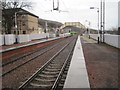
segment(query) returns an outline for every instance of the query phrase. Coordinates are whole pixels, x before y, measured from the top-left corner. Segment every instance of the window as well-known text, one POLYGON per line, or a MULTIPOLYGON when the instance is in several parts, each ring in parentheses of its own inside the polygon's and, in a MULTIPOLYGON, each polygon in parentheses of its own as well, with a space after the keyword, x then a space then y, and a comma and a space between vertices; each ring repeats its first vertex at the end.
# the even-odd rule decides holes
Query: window
POLYGON ((14 34, 16 34, 16 31, 14 31, 14 34))
POLYGON ((17 34, 19 35, 19 30, 17 34))
POLYGON ((24 21, 22 24, 24 27, 26 25, 24 21))
POLYGON ((26 31, 23 31, 23 34, 26 34, 26 31))

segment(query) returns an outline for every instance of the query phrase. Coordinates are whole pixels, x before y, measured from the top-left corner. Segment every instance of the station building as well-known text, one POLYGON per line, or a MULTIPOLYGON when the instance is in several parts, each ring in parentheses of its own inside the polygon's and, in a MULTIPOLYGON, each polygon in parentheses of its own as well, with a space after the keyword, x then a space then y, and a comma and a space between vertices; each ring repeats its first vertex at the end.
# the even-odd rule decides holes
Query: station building
POLYGON ((82 29, 85 29, 85 26, 79 22, 66 22, 59 28, 62 29, 67 26, 74 26, 78 27, 82 29))
POLYGON ((34 14, 27 11, 23 9, 19 8, 16 8, 12 9, 6 9, 2 11, 3 13, 3 24, 4 22, 3 27, 4 25, 3 29, 3 33, 8 34, 28 34, 35 33, 39 33, 38 24, 38 19, 39 17, 35 15, 34 14), (8 22, 10 23, 5 23, 8 22))

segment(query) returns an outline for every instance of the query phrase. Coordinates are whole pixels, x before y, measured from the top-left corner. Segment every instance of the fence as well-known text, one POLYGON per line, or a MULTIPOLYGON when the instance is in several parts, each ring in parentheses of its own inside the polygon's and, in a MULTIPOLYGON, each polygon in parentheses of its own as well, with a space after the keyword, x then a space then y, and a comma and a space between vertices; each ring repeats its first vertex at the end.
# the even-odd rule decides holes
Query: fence
POLYGON ((15 43, 16 42, 20 43, 27 42, 28 42, 32 40, 38 39, 49 38, 49 34, 48 33, 36 34, 38 33, 34 34, 30 34, 22 35, 24 34, 18 35, 16 38, 16 35, 12 34, 0 35, 0 46, 3 45, 10 45, 15 43))
POLYGON ((105 37, 105 43, 106 43, 115 47, 120 48, 120 42, 119 41, 120 35, 110 35, 106 34, 105 37))
MULTIPOLYGON (((104 42, 110 45, 115 47, 120 48, 120 42, 119 41, 120 35, 116 35, 106 34, 104 36, 104 42)), ((96 34, 90 34, 90 37, 96 40, 98 40, 98 35, 96 34)))
POLYGON ((51 38, 55 38, 56 36, 56 34, 49 34, 50 39, 51 38))
POLYGON ((4 38, 3 39, 4 44, 6 45, 10 45, 15 43, 16 39, 14 38, 16 38, 14 34, 6 34, 8 35, 3 35, 4 38))
POLYGON ((30 39, 32 40, 39 39, 48 38, 49 37, 49 33, 43 33, 39 34, 35 33, 34 34, 30 34, 30 39))
POLYGON ((2 35, 0 35, 0 46, 3 45, 4 45, 4 36, 2 35))
POLYGON ((31 41, 30 37, 27 33, 26 35, 18 35, 18 42, 20 43, 27 42, 31 41))
POLYGON ((90 34, 90 38, 91 37, 96 40, 98 40, 99 35, 97 34, 90 34))

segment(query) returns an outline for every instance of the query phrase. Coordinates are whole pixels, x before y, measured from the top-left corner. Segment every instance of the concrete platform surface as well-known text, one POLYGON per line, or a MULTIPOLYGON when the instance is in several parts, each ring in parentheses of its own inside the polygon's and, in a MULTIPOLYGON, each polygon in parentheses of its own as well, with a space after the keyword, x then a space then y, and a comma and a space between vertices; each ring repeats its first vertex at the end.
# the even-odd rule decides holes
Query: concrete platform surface
POLYGON ((86 68, 85 60, 84 57, 81 43, 80 38, 80 37, 79 35, 75 46, 75 48, 73 54, 73 55, 70 66, 68 72, 64 86, 64 89, 69 88, 90 88, 90 86, 88 78, 88 74, 86 68))
POLYGON ((106 88, 111 90, 111 89, 114 90, 118 90, 119 87, 120 89, 120 84, 119 80, 120 82, 119 65, 120 67, 119 61, 119 57, 120 49, 113 47, 110 46, 104 43, 98 43, 100 44, 92 42, 91 43, 92 39, 90 39, 84 36, 81 37, 81 42, 82 46, 85 59, 86 65, 86 66, 88 73, 90 85, 91 88, 98 88, 96 89, 102 88, 104 90, 105 87, 105 89, 106 90, 106 88))

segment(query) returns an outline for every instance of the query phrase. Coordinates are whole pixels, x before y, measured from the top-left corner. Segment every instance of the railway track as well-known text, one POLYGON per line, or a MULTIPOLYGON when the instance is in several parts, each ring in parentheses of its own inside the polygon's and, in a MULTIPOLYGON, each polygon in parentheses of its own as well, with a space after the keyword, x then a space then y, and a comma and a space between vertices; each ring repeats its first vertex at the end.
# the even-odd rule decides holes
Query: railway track
POLYGON ((24 90, 30 88, 42 88, 40 89, 45 88, 51 90, 55 90, 57 88, 62 88, 64 83, 68 68, 69 68, 70 60, 72 59, 70 59, 72 55, 71 55, 74 48, 75 44, 77 38, 75 36, 74 39, 73 39, 69 42, 61 49, 49 60, 38 70, 27 80, 17 89, 20 90, 24 88, 24 90))
POLYGON ((22 59, 35 53, 40 51, 41 50, 46 49, 44 48, 50 47, 58 43, 58 42, 62 42, 62 40, 57 41, 55 42, 44 46, 31 51, 25 52, 16 57, 17 56, 13 56, 9 58, 5 59, 3 59, 2 65, 0 67, 3 67, 9 64, 13 63, 18 60, 22 59), (3 62, 6 61, 8 62, 3 62), (9 60, 8 61, 8 59, 9 59, 9 60))
POLYGON ((48 46, 47 46, 43 48, 42 47, 42 51, 41 48, 40 48, 29 53, 27 53, 24 55, 20 57, 13 59, 13 60, 2 65, 3 72, 1 76, 0 77, 4 77, 6 75, 10 73, 18 68, 19 68, 24 65, 39 57, 49 51, 55 48, 56 47, 61 46, 61 44, 64 44, 62 43, 66 41, 66 38, 65 40, 58 42, 53 45, 50 45, 48 49, 48 46))

